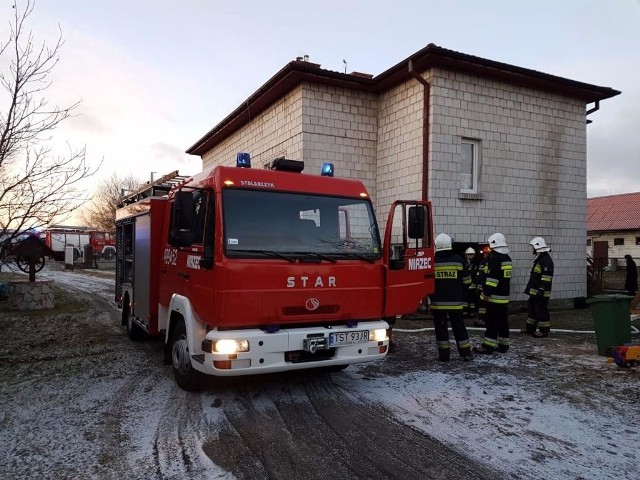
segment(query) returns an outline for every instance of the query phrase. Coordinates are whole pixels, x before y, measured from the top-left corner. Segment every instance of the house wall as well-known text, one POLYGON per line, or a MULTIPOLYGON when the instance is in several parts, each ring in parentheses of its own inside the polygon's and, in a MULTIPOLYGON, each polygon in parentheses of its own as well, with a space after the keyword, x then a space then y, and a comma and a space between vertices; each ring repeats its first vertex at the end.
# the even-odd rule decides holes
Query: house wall
MULTIPOLYGON (((429 197, 434 204, 435 232, 448 232, 456 241, 484 243, 496 230, 506 235, 515 269, 512 284, 512 300, 525 300, 524 289, 532 262, 529 240, 542 235, 551 247, 556 269, 553 298, 560 299, 586 295, 585 229, 586 207, 586 139, 585 106, 582 101, 447 70, 433 69, 423 75, 431 84, 430 130, 429 197), (481 141, 479 194, 472 195, 460 193, 460 142, 463 137, 481 141)), ((346 89, 306 83, 299 86, 232 136, 203 156, 204 167, 221 164, 234 165, 236 151, 249 151, 253 157, 254 169, 279 156, 305 160, 305 174, 319 174, 322 162, 333 161, 338 176, 362 179, 371 194, 383 232, 389 205, 396 199, 422 198, 423 86, 413 78, 378 96, 346 89)))
POLYGON ((552 248, 555 270, 553 298, 569 298, 586 295, 586 266, 584 250, 586 231, 586 138, 585 105, 582 101, 457 72, 434 69, 431 80, 432 108, 430 179, 430 196, 434 203, 436 231, 445 231, 461 242, 485 242, 495 231, 505 234, 514 264, 511 300, 525 300, 524 290, 532 262, 531 248, 528 243, 534 236, 542 236, 552 248), (460 143, 462 138, 479 140, 481 144, 479 162, 480 180, 478 195, 460 193, 460 143))
POLYGON ((218 165, 235 166, 237 152, 245 151, 252 155, 252 168, 261 168, 275 158, 285 156, 290 159, 303 159, 302 105, 303 101, 303 86, 298 86, 246 125, 202 156, 203 169, 218 165))
POLYGON ((362 180, 375 204, 376 196, 376 157, 378 100, 374 94, 329 86, 305 83, 302 90, 302 111, 303 157, 305 164, 305 174, 320 174, 322 163, 329 162, 334 164, 336 176, 362 180))
POLYGON ((394 200, 422 199, 423 143, 423 107, 424 101, 422 84, 415 79, 397 86, 380 95, 378 114, 377 171, 376 181, 377 199, 376 206, 379 224, 383 233, 387 218, 390 207, 394 200))

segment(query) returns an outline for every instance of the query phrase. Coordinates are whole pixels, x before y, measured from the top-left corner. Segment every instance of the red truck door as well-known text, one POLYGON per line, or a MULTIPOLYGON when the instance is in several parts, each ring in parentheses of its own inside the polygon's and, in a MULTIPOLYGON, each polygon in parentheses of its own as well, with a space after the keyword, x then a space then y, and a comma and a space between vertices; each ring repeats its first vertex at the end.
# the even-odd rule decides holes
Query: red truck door
POLYGON ((383 257, 386 268, 386 278, 384 316, 392 316, 414 312, 424 297, 432 293, 434 289, 434 255, 432 219, 430 201, 396 201, 392 206, 386 225, 383 250, 383 257))

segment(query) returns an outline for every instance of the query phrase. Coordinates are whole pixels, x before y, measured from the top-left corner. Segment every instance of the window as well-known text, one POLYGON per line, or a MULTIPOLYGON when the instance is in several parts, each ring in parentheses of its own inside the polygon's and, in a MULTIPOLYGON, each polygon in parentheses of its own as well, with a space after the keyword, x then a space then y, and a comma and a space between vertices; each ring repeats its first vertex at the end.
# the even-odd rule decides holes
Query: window
POLYGON ((380 258, 381 252, 380 241, 371 203, 367 200, 329 196, 226 188, 223 192, 224 238, 226 255, 230 257, 260 258, 315 259, 329 257, 333 259, 360 258, 367 260, 380 258))
POLYGON ((623 246, 624 244, 624 238, 614 238, 614 246, 623 246))
POLYGON ((460 169, 460 191, 463 193, 478 193, 478 175, 480 142, 478 140, 464 139, 461 140, 461 146, 460 150, 461 154, 460 169))
POLYGON ((592 239, 587 239, 586 244, 586 246, 591 246, 592 241, 590 240, 592 239))
POLYGON ((635 242, 636 245, 640 245, 640 237, 636 237, 635 242))

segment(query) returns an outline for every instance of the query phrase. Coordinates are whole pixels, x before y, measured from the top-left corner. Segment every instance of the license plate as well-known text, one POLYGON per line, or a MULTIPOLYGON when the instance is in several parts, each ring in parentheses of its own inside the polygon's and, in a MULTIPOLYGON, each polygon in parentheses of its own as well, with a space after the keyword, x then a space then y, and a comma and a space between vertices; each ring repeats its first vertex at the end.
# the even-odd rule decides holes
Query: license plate
POLYGON ((369 341, 369 330, 363 331, 355 331, 332 333, 329 336, 329 345, 330 347, 345 345, 361 343, 365 343, 369 341))

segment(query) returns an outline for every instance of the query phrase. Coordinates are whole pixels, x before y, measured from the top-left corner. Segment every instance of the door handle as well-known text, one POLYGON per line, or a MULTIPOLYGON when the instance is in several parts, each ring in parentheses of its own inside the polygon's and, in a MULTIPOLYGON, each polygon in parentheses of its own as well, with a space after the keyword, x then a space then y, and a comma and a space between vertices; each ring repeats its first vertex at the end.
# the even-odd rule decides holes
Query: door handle
POLYGON ((178 272, 178 276, 180 276, 186 279, 188 279, 190 278, 190 274, 185 272, 178 272))

